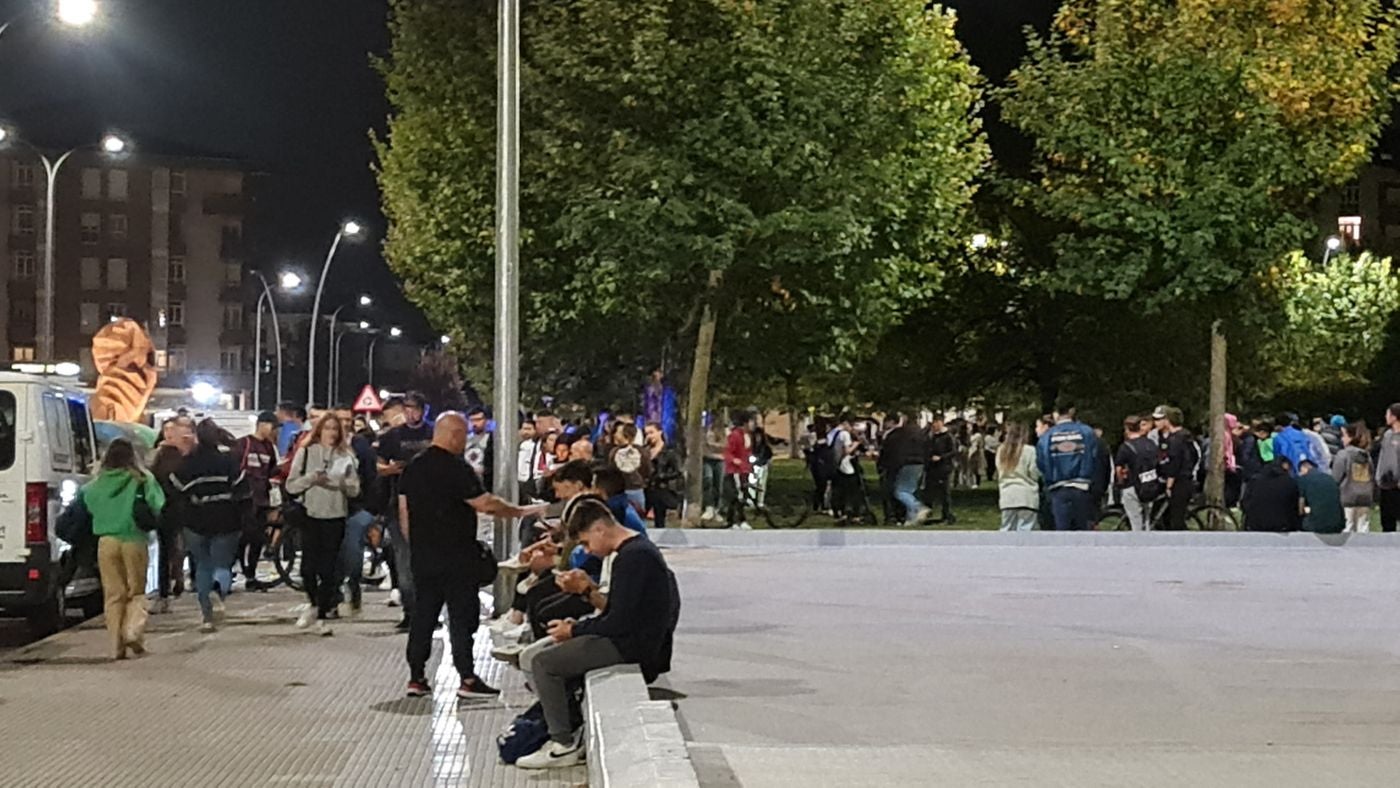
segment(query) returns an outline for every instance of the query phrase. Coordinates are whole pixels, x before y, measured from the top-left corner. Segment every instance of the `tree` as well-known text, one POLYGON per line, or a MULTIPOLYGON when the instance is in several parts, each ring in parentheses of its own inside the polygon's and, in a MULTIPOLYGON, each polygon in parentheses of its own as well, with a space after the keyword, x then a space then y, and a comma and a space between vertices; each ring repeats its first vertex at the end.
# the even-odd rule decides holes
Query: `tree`
MULTIPOLYGON (((1316 234, 1307 216, 1318 192, 1347 180, 1368 160, 1390 102, 1388 70, 1396 59, 1395 15, 1376 0, 1071 0, 1063 6, 1049 37, 1030 36, 1030 54, 1001 95, 1006 121, 1035 141, 1036 177, 1022 192, 1026 203, 1066 228, 1056 241, 1056 288, 1122 301, 1164 320, 1215 324, 1218 346, 1227 332, 1259 320, 1269 307, 1257 289, 1263 273, 1316 234)), ((1223 346, 1212 352, 1211 421, 1217 442, 1222 438, 1225 376, 1223 346)), ((1222 468, 1212 468, 1212 490, 1219 490, 1222 468)))
MULTIPOLYGON (((987 154, 974 113, 979 97, 978 78, 952 33, 952 15, 916 0, 841 2, 818 0, 575 0, 531 6, 524 20, 522 219, 524 376, 537 380, 563 368, 649 369, 665 347, 689 347, 688 427, 692 496, 699 494, 700 415, 709 401, 711 368, 743 370, 751 353, 781 376, 843 366, 873 341, 907 296, 928 286, 933 260, 956 226, 987 154)), ((487 337, 491 287, 494 88, 492 12, 469 13, 450 0, 396 0, 392 52, 383 69, 394 114, 380 152, 385 210, 391 221, 386 254, 410 294, 436 321, 487 337)))

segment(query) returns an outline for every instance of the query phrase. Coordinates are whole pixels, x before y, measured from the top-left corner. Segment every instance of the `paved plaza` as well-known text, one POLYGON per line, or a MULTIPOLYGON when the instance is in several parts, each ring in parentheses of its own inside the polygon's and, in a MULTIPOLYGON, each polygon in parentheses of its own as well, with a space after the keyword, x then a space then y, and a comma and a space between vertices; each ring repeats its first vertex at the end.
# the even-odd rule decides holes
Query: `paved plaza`
POLYGON ((681 721, 704 786, 785 786, 1245 786, 1396 785, 1400 761, 1400 549, 1347 547, 996 547, 900 546, 669 550, 685 598, 676 664, 667 684, 681 694, 681 721))
MULTIPOLYGON (((100 617, 38 644, 0 654, 0 786, 23 788, 273 786, 520 786, 562 788, 586 784, 585 767, 540 776, 499 764, 494 740, 510 719, 534 700, 522 687, 518 673, 491 659, 484 631, 477 638, 478 671, 505 692, 500 700, 456 701, 456 675, 449 663, 437 672, 433 698, 405 699, 404 636, 391 631, 399 611, 382 606, 384 593, 366 593, 366 614, 361 620, 337 622, 334 637, 323 638, 293 628, 299 596, 285 590, 265 594, 238 594, 231 598, 229 624, 212 636, 197 633, 198 612, 191 593, 176 603, 176 613, 152 616, 148 656, 115 664, 103 658, 105 640, 100 617)), ((447 643, 440 639, 435 649, 440 655, 447 643)))

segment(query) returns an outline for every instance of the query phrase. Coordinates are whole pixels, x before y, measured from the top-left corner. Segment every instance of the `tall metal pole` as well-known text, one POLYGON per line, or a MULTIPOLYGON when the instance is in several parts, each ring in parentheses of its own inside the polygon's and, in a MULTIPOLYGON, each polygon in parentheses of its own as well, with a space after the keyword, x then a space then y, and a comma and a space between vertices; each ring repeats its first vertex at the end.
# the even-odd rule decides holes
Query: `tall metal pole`
POLYGON ((307 401, 306 406, 308 410, 314 405, 315 371, 315 358, 317 327, 319 316, 319 308, 326 279, 333 259, 344 233, 343 229, 337 231, 323 266, 314 300, 309 333, 309 346, 307 364, 308 375, 307 388, 307 401))
POLYGON ((367 355, 368 359, 367 361, 368 383, 373 387, 374 381, 374 360, 375 348, 381 334, 376 334, 370 342, 367 355))
MULTIPOLYGON (((520 0, 499 0, 497 195, 494 392, 496 430, 494 452, 494 492, 509 501, 515 501, 518 495, 515 472, 519 401, 519 315, 518 311, 519 265, 520 75, 520 0)), ((508 518, 496 517, 494 524, 494 544, 497 554, 503 558, 512 552, 511 536, 514 529, 508 518)), ((495 588, 496 612, 503 611, 507 591, 503 580, 498 580, 495 588)))
POLYGON ((277 366, 276 387, 276 400, 275 405, 280 405, 283 401, 283 369, 282 346, 280 335, 280 321, 276 310, 275 301, 269 283, 260 271, 254 271, 262 286, 264 295, 267 301, 272 319, 274 339, 276 346, 276 362, 277 366))
POLYGON ((69 150, 55 161, 51 161, 44 153, 37 154, 45 167, 47 177, 45 234, 45 258, 43 284, 44 292, 40 314, 39 335, 40 339, 39 358, 45 362, 55 362, 54 309, 56 189, 57 177, 61 167, 76 150, 69 150))
POLYGON ((256 303, 255 338, 255 371, 253 405, 254 411, 261 411, 261 381, 262 359, 262 339, 263 333, 262 326, 263 304, 267 297, 267 293, 263 292, 259 297, 256 303))
POLYGON ((336 343, 336 327, 338 316, 344 308, 344 304, 335 310, 332 314, 328 331, 328 348, 329 352, 327 376, 327 408, 334 407, 334 383, 337 372, 335 361, 336 343))

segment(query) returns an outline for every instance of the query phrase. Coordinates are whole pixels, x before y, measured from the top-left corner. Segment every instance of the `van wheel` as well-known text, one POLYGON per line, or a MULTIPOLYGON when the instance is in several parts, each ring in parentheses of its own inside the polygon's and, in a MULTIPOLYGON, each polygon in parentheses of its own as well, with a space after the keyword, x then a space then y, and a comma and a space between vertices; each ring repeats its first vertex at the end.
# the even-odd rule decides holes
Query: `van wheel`
POLYGON ((60 631, 66 625, 66 599, 64 590, 60 587, 55 596, 36 609, 29 611, 26 617, 30 634, 36 639, 48 637, 60 631))

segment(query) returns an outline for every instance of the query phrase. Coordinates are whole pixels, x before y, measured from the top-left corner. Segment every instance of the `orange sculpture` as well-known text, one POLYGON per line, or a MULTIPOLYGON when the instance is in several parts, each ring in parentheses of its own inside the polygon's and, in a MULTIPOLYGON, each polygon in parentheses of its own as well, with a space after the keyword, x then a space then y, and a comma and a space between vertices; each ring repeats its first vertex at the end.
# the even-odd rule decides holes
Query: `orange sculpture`
POLYGON ((92 342, 92 352, 95 367, 99 375, 95 393, 89 402, 93 419, 138 423, 157 384, 158 374, 153 362, 154 346, 144 329, 134 320, 124 318, 105 326, 94 335, 92 342))

